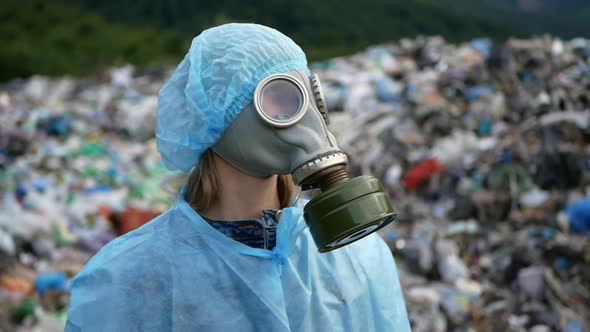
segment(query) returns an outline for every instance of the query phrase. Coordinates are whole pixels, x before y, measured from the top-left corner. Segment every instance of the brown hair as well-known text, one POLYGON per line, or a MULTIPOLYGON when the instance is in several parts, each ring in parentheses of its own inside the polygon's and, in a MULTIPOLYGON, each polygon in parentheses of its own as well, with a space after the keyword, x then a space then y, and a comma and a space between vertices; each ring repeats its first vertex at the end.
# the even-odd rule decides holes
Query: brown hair
MULTIPOLYGON (((213 151, 209 149, 204 153, 196 167, 193 168, 188 178, 187 185, 186 200, 192 208, 198 211, 206 211, 218 198, 220 185, 218 175, 215 166, 213 151)), ((285 208, 289 206, 292 194, 294 193, 295 186, 290 175, 279 175, 277 181, 277 189, 281 208, 285 208)))

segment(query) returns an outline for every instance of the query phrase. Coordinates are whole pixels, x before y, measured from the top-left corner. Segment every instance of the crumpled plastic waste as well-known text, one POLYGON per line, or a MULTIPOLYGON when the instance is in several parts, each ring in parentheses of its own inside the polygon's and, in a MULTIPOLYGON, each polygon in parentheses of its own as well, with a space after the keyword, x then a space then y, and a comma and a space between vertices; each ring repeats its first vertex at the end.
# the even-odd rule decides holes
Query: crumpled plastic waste
POLYGON ((590 198, 585 198, 570 205, 566 207, 565 212, 566 217, 568 225, 567 229, 568 229, 573 233, 583 233, 587 234, 590 233, 590 198))
POLYGON ((118 235, 131 231, 165 210, 175 199, 177 191, 167 183, 175 179, 176 174, 166 171, 155 148, 154 132, 156 95, 169 73, 164 70, 141 71, 129 66, 113 69, 101 78, 88 80, 58 79, 37 76, 0 85, 0 308, 0 330, 13 331, 20 327, 63 332, 69 297, 69 279, 76 275, 91 256, 118 235))
POLYGON ((441 37, 421 37, 373 47, 359 54, 312 65, 312 71, 318 73, 323 84, 339 90, 326 90, 326 98, 340 101, 330 126, 351 159, 351 173, 379 175, 389 192, 398 213, 398 223, 380 231, 398 259, 400 274, 414 331, 454 331, 459 330, 504 331, 590 330, 590 268, 590 247, 587 198, 590 194, 590 134, 590 89, 589 42, 584 39, 565 41, 550 37, 512 39, 500 44, 487 39, 479 39, 457 45, 448 44, 441 37))

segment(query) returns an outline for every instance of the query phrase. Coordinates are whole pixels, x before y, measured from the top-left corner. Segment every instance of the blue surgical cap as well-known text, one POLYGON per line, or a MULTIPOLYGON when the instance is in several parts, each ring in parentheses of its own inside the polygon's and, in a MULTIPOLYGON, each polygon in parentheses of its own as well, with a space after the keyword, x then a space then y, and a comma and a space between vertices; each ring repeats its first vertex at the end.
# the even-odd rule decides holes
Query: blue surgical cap
POLYGON ((222 137, 224 131, 245 107, 252 102, 254 91, 258 83, 268 75, 296 70, 302 70, 310 74, 304 52, 295 42, 275 29, 255 24, 242 24, 232 23, 205 30, 193 40, 188 53, 181 62, 172 76, 160 91, 157 108, 156 131, 157 147, 167 168, 187 172, 198 162, 202 154, 222 137))

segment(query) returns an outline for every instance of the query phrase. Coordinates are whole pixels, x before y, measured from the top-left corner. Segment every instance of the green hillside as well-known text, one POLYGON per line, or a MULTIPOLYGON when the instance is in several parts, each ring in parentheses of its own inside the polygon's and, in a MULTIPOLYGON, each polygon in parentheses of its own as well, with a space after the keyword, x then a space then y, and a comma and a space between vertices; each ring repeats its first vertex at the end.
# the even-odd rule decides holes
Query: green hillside
POLYGON ((496 0, 427 0, 432 4, 441 8, 452 9, 456 12, 479 17, 495 24, 509 28, 518 27, 521 32, 528 34, 543 34, 547 33, 565 38, 584 37, 590 37, 590 1, 584 0, 566 0, 540 1, 539 9, 526 11, 519 7, 517 1, 511 0, 500 1, 496 0))
POLYGON ((33 74, 60 75, 66 73, 76 75, 86 74, 106 65, 131 62, 140 65, 160 63, 175 63, 181 58, 189 45, 190 39, 178 33, 157 31, 153 29, 133 27, 105 22, 100 15, 93 14, 61 4, 57 4, 42 0, 3 0, 0 6, 0 75, 0 81, 16 77, 25 77, 33 74))
POLYGON ((4 0, 0 6, 0 79, 5 80, 15 77, 25 77, 34 74, 58 75, 65 74, 83 75, 107 65, 130 62, 140 66, 159 63, 168 64, 178 63, 190 44, 190 39, 205 28, 232 21, 260 23, 274 27, 287 34, 302 46, 312 61, 357 51, 369 45, 421 34, 442 35, 452 41, 466 40, 474 37, 487 36, 497 39, 505 38, 515 32, 469 16, 455 14, 451 11, 424 1, 388 0, 355 1, 347 0, 301 0, 297 2, 277 0, 260 3, 250 0, 221 0, 213 1, 191 0, 59 0, 55 1, 33 0, 4 0))
POLYGON ((269 1, 235 0, 218 0, 214 1, 192 0, 138 0, 134 1, 108 0, 64 0, 71 4, 90 10, 102 13, 106 19, 117 22, 126 22, 141 25, 167 28, 193 35, 206 28, 230 21, 247 22, 254 22, 274 27, 287 34, 304 47, 312 58, 323 58, 348 52, 376 43, 424 34, 440 34, 452 41, 463 40, 484 35, 500 39, 514 32, 466 15, 458 15, 449 10, 419 0, 377 0, 363 1, 341 0, 300 0, 296 1, 278 0, 269 1))

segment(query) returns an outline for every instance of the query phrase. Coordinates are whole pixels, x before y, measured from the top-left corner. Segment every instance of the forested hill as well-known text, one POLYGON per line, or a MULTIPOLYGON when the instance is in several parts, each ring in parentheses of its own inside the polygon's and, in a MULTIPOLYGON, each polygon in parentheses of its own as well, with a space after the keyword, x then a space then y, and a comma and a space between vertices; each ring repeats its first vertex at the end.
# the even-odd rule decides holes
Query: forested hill
POLYGON ((501 40, 510 36, 525 36, 539 31, 536 24, 551 13, 569 11, 570 21, 563 20, 544 25, 549 28, 556 26, 555 34, 567 36, 580 27, 579 18, 590 12, 585 5, 580 12, 573 10, 581 6, 575 2, 588 0, 563 0, 559 8, 548 6, 553 0, 528 0, 542 7, 524 8, 533 12, 535 25, 523 21, 522 8, 517 8, 523 1, 511 0, 328 0, 268 1, 234 0, 1 0, 0 9, 0 81, 37 74, 59 75, 64 74, 82 75, 113 64, 130 62, 141 66, 155 64, 174 64, 179 62, 190 44, 190 39, 205 28, 228 22, 254 22, 272 26, 289 35, 304 48, 311 61, 355 52, 369 45, 419 35, 441 35, 451 41, 460 41, 483 36, 501 40))
POLYGON ((493 38, 505 36, 506 32, 529 34, 547 33, 566 38, 590 35, 590 1, 586 0, 371 0, 360 1, 356 0, 299 0, 295 1, 279 0, 268 1, 236 0, 138 0, 132 1, 110 0, 64 0, 71 4, 102 13, 107 19, 177 29, 193 34, 207 27, 228 21, 252 21, 273 26, 293 36, 301 43, 316 46, 323 44, 353 46, 419 34, 440 34, 452 41, 461 40, 472 36, 485 34, 493 38))
POLYGON ((37 74, 48 75, 62 75, 66 74, 83 75, 97 71, 102 67, 117 64, 133 63, 141 66, 162 63, 175 63, 181 58, 190 44, 190 39, 176 32, 106 22, 100 15, 95 14, 53 1, 39 0, 2 0, 0 7, 0 81, 37 74))
POLYGON ((232 21, 245 22, 254 22, 274 27, 290 36, 304 47, 312 58, 323 58, 352 51, 372 44, 420 34, 435 34, 442 35, 453 42, 479 36, 487 36, 500 39, 514 33, 514 29, 507 29, 464 14, 455 14, 452 10, 432 4, 424 0, 296 0, 253 1, 249 0, 139 0, 132 1, 110 0, 62 0, 74 5, 103 14, 106 19, 116 22, 125 22, 145 26, 160 27, 172 29, 193 35, 208 27, 232 21))
POLYGON ((464 12, 487 20, 492 23, 506 27, 518 27, 521 32, 527 34, 537 34, 548 33, 565 38, 584 37, 590 37, 590 0, 584 0, 460 0, 427 0, 447 8, 452 8, 457 12, 464 12))

